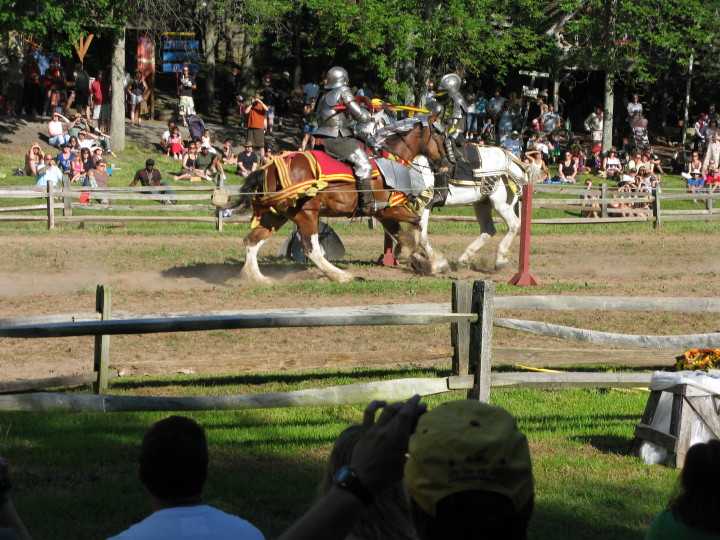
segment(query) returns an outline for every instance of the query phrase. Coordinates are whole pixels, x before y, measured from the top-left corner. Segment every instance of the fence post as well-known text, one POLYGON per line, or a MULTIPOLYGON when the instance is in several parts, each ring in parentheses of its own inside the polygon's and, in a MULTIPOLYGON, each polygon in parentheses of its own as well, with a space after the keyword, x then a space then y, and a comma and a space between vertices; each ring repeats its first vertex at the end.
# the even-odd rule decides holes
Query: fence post
POLYGON ((654 198, 653 204, 652 206, 655 219, 654 221, 653 228, 656 229, 660 228, 661 224, 660 210, 661 210, 660 198, 661 194, 661 188, 658 184, 652 191, 654 198))
POLYGON ((63 216, 72 216, 72 199, 69 195, 70 189, 70 178, 63 173, 63 178, 62 182, 63 186, 63 216))
POLYGON ((708 222, 708 223, 712 221, 713 205, 713 199, 709 198, 707 198, 706 200, 705 198, 707 213, 708 211, 708 219, 705 221, 708 222))
POLYGON ((478 322, 471 325, 470 342, 470 356, 472 369, 475 376, 475 385, 468 393, 468 399, 477 399, 482 402, 489 403, 491 382, 491 364, 492 340, 494 285, 493 281, 475 281, 473 285, 472 298, 472 312, 478 315, 478 322))
MULTIPOLYGON (((470 334, 471 330, 469 321, 451 323, 451 344, 453 348, 452 375, 469 375, 470 334)), ((452 284, 452 313, 470 313, 472 308, 472 289, 470 283, 466 281, 454 281, 452 284)))
POLYGON ((55 225, 54 206, 54 182, 48 181, 46 185, 47 191, 47 203, 48 225, 48 229, 53 230, 55 225))
MULTIPOLYGON (((606 183, 601 183, 600 188, 601 186, 601 199, 605 200, 608 196, 608 191, 606 183)), ((607 218, 608 216, 607 206, 607 202, 601 202, 601 218, 607 218)))
MULTIPOLYGON (((109 359, 110 341, 110 335, 96 335, 94 349, 94 369, 97 373, 97 380, 93 387, 96 394, 106 393, 107 388, 109 359)), ((96 311, 100 312, 102 321, 111 319, 111 297, 109 287, 104 285, 98 285, 96 289, 96 311)))

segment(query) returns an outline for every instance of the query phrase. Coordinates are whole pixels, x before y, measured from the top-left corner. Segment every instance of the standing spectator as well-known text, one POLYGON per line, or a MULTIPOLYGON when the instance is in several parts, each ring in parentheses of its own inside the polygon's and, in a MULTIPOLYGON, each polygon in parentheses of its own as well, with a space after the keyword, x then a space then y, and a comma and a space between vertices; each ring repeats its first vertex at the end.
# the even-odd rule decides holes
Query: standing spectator
POLYGON ((223 85, 221 97, 220 112, 222 121, 222 125, 227 125, 228 117, 231 113, 237 109, 237 102, 242 99, 240 94, 238 76, 239 70, 237 65, 232 65, 223 85))
POLYGON ((140 70, 136 70, 133 77, 128 86, 126 91, 129 102, 131 126, 137 121, 138 128, 142 126, 141 107, 145 93, 149 90, 140 70))
POLYGON ((84 68, 83 63, 76 63, 74 75, 75 79, 75 107, 78 113, 83 116, 89 121, 90 119, 90 109, 89 105, 90 91, 90 77, 84 68))
POLYGON ((261 86, 257 89, 256 93, 259 94, 266 107, 266 114, 264 118, 265 122, 265 129, 268 134, 272 135, 278 93, 271 83, 270 75, 264 75, 261 86))
POLYGON ((592 144, 602 146, 603 128, 603 111, 600 106, 596 106, 593 112, 591 112, 585 120, 584 123, 585 130, 590 133, 592 144))
POLYGON ((297 150, 301 151, 305 151, 309 141, 311 150, 315 145, 315 138, 313 135, 318 128, 318 121, 316 109, 316 98, 312 98, 309 103, 303 107, 303 115, 302 126, 303 138, 300 146, 297 150))
POLYGON ((696 149, 700 152, 704 151, 705 143, 705 133, 708 126, 708 116, 706 113, 702 113, 694 124, 695 134, 694 141, 696 149))
POLYGON ((237 173, 245 178, 258 168, 258 156, 253 151, 253 147, 250 145, 245 145, 244 152, 239 155, 237 161, 237 173))
POLYGON ((45 186, 49 183, 56 185, 62 183, 62 171, 55 165, 53 156, 50 154, 45 154, 43 163, 37 166, 36 175, 36 186, 45 186))
POLYGON ((187 116, 195 114, 195 109, 193 97, 193 92, 197 87, 194 79, 190 74, 189 66, 184 66, 179 80, 179 88, 180 104, 179 102, 180 113, 183 120, 183 125, 187 128, 187 116))
POLYGON ((111 89, 110 82, 106 80, 104 71, 100 70, 97 74, 97 78, 90 86, 91 103, 93 110, 93 119, 98 122, 98 126, 101 131, 107 131, 109 128, 109 124, 111 108, 110 95, 111 89))
POLYGON ((277 127, 277 131, 282 132, 283 130, 283 118, 288 115, 290 107, 290 102, 294 88, 288 71, 284 71, 281 78, 276 84, 277 94, 276 111, 278 119, 277 127))
POLYGON ((53 146, 58 147, 69 141, 69 136, 66 132, 65 129, 70 122, 66 117, 57 112, 52 114, 51 120, 48 122, 47 127, 49 139, 49 144, 53 146))
POLYGON ((494 93, 494 97, 489 100, 487 108, 487 115, 493 119, 493 123, 497 125, 503 106, 507 99, 501 95, 501 91, 498 87, 494 93))
POLYGON ((312 77, 310 82, 306 83, 303 87, 303 97, 305 105, 309 104, 311 99, 317 99, 320 91, 320 88, 317 82, 317 77, 312 77))
POLYGON ((18 99, 21 95, 22 87, 24 79, 17 55, 12 54, 9 58, 9 62, 5 74, 7 85, 7 93, 6 110, 8 116, 15 116, 17 109, 17 103, 18 99))
POLYGON ((629 124, 636 116, 643 116, 643 106, 640 102, 638 93, 633 93, 630 101, 627 106, 627 119, 629 124))
POLYGON ((145 538, 159 540, 175 540, 183 538, 236 538, 246 540, 263 540, 263 534, 249 522, 202 503, 202 493, 208 474, 208 447, 204 431, 194 420, 179 416, 172 416, 154 424, 144 436, 139 457, 139 479, 149 494, 153 512, 150 516, 116 536, 111 540, 127 540, 145 538))
POLYGON ((41 86, 40 82, 41 72, 35 57, 30 55, 23 66, 22 70, 24 78, 24 83, 23 102, 25 114, 32 115, 35 113, 40 114, 41 100, 41 86))
MULTIPOLYGON (((137 171, 129 187, 135 187, 138 181, 140 182, 142 186, 169 186, 170 184, 166 181, 162 181, 161 172, 154 168, 155 161, 151 158, 146 160, 146 167, 137 171)), ((175 193, 170 190, 165 190, 163 191, 150 191, 151 194, 167 194, 172 195, 175 193)), ((163 200, 164 204, 175 204, 177 201, 167 200, 163 200)))
POLYGON ((513 130, 513 118, 511 113, 509 100, 503 103, 501 112, 498 119, 497 130, 498 142, 501 143, 508 138, 513 130))
POLYGON ((427 90, 425 96, 424 102, 427 103, 427 102, 435 99, 436 92, 434 86, 434 81, 430 80, 428 83, 427 90))
POLYGON ((488 100, 485 97, 485 93, 482 91, 477 92, 476 109, 477 125, 478 131, 481 130, 485 123, 485 119, 487 115, 488 100))
POLYGON ((374 95, 373 91, 369 88, 368 84, 365 80, 362 84, 361 88, 356 92, 356 96, 362 96, 366 97, 371 100, 373 100, 372 99, 374 95))
POLYGON ((465 122, 465 138, 468 140, 472 140, 474 135, 477 135, 478 130, 477 117, 477 100, 475 94, 468 94, 466 97, 467 108, 465 122))
POLYGON ((719 129, 717 120, 711 119, 705 131, 706 150, 703 162, 703 168, 706 168, 710 160, 720 161, 720 127, 719 129))
POLYGON ((44 104, 44 109, 45 115, 49 116, 58 111, 62 102, 66 100, 65 91, 67 79, 64 69, 60 66, 58 58, 51 58, 49 64, 50 64, 44 75, 44 81, 46 89, 46 94, 44 104))
POLYGON ((265 142, 264 133, 265 117, 268 111, 268 106, 260 99, 256 98, 252 100, 248 117, 247 128, 246 146, 250 146, 255 149, 259 149, 262 161, 265 162, 265 152, 264 148, 265 142))
POLYGON ((556 129, 560 125, 561 121, 561 117, 555 112, 553 104, 548 104, 546 112, 540 116, 540 122, 541 130, 547 133, 550 133, 556 129))

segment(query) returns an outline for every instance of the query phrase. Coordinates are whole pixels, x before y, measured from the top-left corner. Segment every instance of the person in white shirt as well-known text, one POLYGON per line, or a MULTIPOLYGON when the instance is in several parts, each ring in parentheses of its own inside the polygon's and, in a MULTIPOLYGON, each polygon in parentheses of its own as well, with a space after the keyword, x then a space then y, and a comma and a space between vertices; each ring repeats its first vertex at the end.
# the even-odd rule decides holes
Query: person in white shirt
POLYGON ((62 172, 55 164, 55 160, 51 154, 45 154, 44 159, 42 164, 38 165, 36 176, 36 185, 45 187, 49 183, 56 185, 62 183, 62 172))
POLYGON ((139 478, 149 493, 153 514, 110 540, 180 540, 184 539, 207 540, 234 538, 242 540, 264 540, 263 534, 249 522, 202 503, 202 490, 207 479, 209 458, 207 443, 204 431, 194 420, 180 416, 172 416, 154 424, 144 436, 139 456, 139 478))

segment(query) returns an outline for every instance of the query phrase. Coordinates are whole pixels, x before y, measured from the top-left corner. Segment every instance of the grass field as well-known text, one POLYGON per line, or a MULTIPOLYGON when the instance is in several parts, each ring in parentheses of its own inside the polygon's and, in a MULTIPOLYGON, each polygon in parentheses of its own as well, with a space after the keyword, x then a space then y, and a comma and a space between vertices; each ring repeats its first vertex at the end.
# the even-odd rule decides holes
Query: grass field
MULTIPOLYGON (((536 480, 536 509, 531 528, 531 538, 641 538, 650 520, 667 502, 678 473, 660 466, 649 467, 628 454, 633 432, 647 398, 647 392, 606 390, 551 391, 531 390, 495 390, 492 395, 493 403, 507 408, 518 419, 519 427, 529 436, 536 480)), ((136 457, 140 439, 149 424, 167 415, 159 413, 130 413, 120 414, 41 415, 0 414, 0 452, 12 461, 16 477, 13 499, 36 538, 100 538, 116 533, 149 513, 148 501, 136 477, 136 457)), ((312 503, 331 443, 344 427, 361 419, 362 407, 338 407, 195 413, 188 414, 206 428, 211 451, 211 472, 205 495, 206 502, 252 521, 270 538, 275 538, 312 503)), ((432 376, 442 369, 355 371, 338 373, 316 372, 306 377, 284 374, 208 378, 188 377, 129 380, 112 384, 112 393, 188 396, 262 392, 317 387, 395 377, 432 376)), ((456 393, 425 399, 431 405, 463 395, 456 393)))

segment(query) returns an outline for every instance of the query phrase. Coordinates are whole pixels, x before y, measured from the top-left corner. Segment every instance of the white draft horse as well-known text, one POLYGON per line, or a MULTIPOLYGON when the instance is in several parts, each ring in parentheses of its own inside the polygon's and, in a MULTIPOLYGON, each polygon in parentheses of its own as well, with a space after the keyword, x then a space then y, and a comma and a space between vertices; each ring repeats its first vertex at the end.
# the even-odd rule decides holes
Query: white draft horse
MULTIPOLYGON (((332 281, 345 282, 355 278, 352 274, 336 267, 326 259, 319 241, 318 222, 320 217, 352 217, 357 215, 358 201, 355 182, 322 182, 305 153, 299 152, 287 157, 279 156, 265 167, 249 175, 241 190, 241 197, 231 208, 253 208, 253 219, 256 225, 244 239, 246 250, 246 260, 241 273, 241 279, 254 283, 273 283, 261 273, 258 264, 258 251, 270 236, 288 221, 294 222, 300 232, 304 254, 332 281)), ((444 146, 444 135, 434 125, 439 113, 423 116, 406 132, 391 135, 384 140, 383 148, 409 163, 419 155, 425 156, 438 166, 447 161, 444 146)), ((421 215, 402 204, 388 207, 373 214, 398 244, 411 253, 420 251, 432 265, 436 258, 426 236, 421 234, 421 215), (406 223, 408 231, 401 231, 400 223, 406 223)), ((387 186, 381 176, 372 179, 376 200, 389 201, 393 190, 387 186)))
MULTIPOLYGON (((459 265, 468 266, 475 255, 497 231, 492 219, 492 210, 495 210, 508 227, 508 231, 498 246, 495 259, 495 269, 498 270, 507 265, 510 246, 520 227, 520 220, 513 209, 521 193, 522 185, 534 182, 536 175, 534 169, 518 160, 513 154, 500 147, 482 147, 471 144, 467 148, 468 154, 476 151, 480 161, 480 167, 473 170, 474 180, 450 180, 448 195, 444 207, 451 207, 472 205, 480 228, 480 235, 469 244, 457 261, 459 265)), ((428 274, 445 272, 450 268, 445 259, 430 261, 428 274)), ((427 237, 428 224, 431 208, 426 207, 421 220, 422 238, 427 237)), ((425 174, 426 184, 434 183, 434 176, 425 174)))

